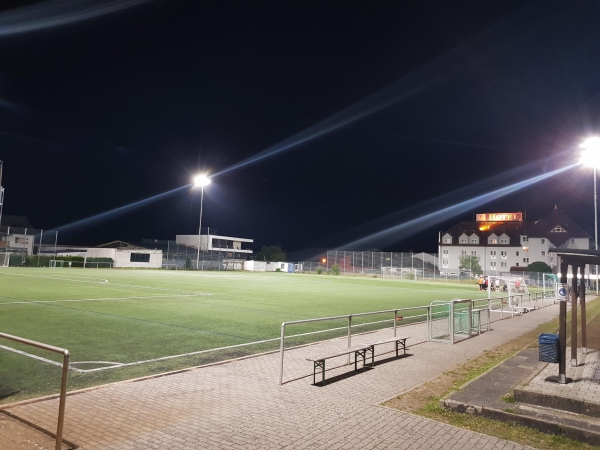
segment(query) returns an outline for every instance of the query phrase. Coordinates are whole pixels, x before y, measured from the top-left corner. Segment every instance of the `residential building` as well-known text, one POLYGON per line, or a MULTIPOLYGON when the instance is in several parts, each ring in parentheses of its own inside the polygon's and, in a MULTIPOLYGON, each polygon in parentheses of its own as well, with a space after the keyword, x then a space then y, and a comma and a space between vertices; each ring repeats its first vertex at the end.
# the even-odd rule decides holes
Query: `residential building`
MULTIPOLYGON (((549 248, 591 249, 591 239, 589 235, 562 212, 555 207, 548 215, 537 221, 522 221, 522 213, 506 213, 476 214, 476 222, 462 222, 440 234, 441 238, 439 244, 440 271, 449 275, 458 275, 461 258, 468 256, 476 256, 485 275, 501 275, 509 272, 512 267, 526 267, 531 263, 540 261, 546 263, 557 273, 557 257, 548 253, 549 248)), ((459 270, 469 271, 468 267, 459 270)))

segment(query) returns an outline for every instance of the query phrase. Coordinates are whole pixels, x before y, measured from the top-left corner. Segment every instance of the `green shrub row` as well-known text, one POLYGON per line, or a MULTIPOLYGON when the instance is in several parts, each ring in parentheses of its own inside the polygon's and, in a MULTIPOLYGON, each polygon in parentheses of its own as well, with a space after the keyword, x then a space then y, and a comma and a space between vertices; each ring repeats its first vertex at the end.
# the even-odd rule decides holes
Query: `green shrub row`
MULTIPOLYGON (((10 266, 41 267, 49 267, 51 260, 59 260, 67 263, 69 262, 77 264, 73 264, 74 267, 83 267, 83 264, 86 259, 80 256, 57 256, 56 258, 53 256, 24 256, 14 254, 10 256, 10 266)), ((87 258, 87 263, 114 263, 113 258, 107 258, 102 257, 98 258, 87 258)))

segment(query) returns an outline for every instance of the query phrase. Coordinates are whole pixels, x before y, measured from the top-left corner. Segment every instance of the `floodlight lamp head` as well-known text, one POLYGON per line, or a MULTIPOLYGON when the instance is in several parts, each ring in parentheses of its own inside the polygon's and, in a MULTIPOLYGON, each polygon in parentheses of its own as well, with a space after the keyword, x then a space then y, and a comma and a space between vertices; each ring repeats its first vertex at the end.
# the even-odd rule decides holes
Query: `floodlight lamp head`
POLYGON ((582 154, 580 162, 584 165, 589 167, 600 168, 600 137, 590 137, 579 146, 584 149, 582 154))
POLYGON ((203 187, 211 183, 211 181, 206 174, 202 174, 197 176, 194 179, 194 185, 197 187, 203 187))

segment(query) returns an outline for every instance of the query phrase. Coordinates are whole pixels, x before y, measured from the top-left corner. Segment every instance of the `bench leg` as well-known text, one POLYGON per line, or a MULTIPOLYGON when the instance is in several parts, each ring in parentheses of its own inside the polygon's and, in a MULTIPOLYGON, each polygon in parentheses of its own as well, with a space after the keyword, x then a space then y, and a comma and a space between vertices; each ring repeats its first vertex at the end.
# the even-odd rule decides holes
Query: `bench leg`
POLYGON ((371 346, 370 348, 372 363, 371 361, 371 366, 374 367, 374 346, 371 346))
POLYGON ((322 386, 326 385, 325 384, 325 361, 320 362, 315 360, 314 364, 313 373, 313 385, 316 385, 316 371, 317 367, 321 367, 322 379, 322 386))

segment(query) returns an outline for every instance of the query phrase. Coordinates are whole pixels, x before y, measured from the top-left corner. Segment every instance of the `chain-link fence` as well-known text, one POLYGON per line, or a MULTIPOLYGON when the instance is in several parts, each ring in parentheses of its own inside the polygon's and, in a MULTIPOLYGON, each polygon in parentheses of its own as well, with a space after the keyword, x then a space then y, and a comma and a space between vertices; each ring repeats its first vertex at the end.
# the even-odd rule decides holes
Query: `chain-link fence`
POLYGON ((304 261, 298 262, 295 268, 297 272, 312 273, 325 273, 397 279, 431 280, 440 278, 437 255, 425 253, 415 253, 368 251, 342 251, 334 250, 327 252, 327 256, 318 262, 304 261))
POLYGON ((248 252, 240 249, 223 249, 208 251, 201 250, 199 253, 197 247, 185 245, 171 240, 166 241, 156 241, 155 248, 163 250, 163 262, 162 266, 164 269, 179 270, 211 270, 215 271, 232 270, 244 270, 243 264, 247 257, 248 252))

